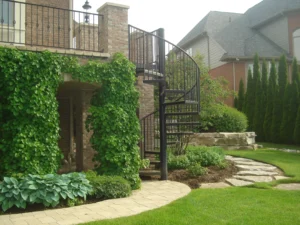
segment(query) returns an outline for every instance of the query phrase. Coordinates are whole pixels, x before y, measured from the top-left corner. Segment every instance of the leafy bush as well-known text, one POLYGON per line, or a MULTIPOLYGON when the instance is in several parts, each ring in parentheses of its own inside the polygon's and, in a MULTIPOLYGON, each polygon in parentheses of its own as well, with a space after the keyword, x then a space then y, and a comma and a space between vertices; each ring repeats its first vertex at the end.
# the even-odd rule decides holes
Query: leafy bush
POLYGON ((185 169, 189 167, 190 166, 190 162, 187 156, 185 155, 173 156, 175 155, 169 154, 168 161, 168 167, 170 170, 181 169, 185 169))
POLYGON ((223 160, 224 162, 225 157, 223 149, 219 147, 213 147, 199 146, 197 147, 189 148, 187 152, 187 157, 189 161, 190 161, 192 165, 199 164, 202 166, 207 167, 207 166, 218 165, 222 163, 223 160))
POLYGON ((207 169, 203 167, 199 164, 197 164, 199 163, 192 165, 187 168, 187 169, 189 173, 192 177, 195 177, 203 175, 207 173, 207 169))
POLYGON ((200 129, 204 129, 204 125, 217 132, 244 132, 247 128, 248 124, 246 115, 243 113, 231 107, 223 105, 218 105, 214 106, 214 113, 205 114, 201 114, 200 119, 201 117, 201 124, 203 124, 200 129))
POLYGON ((123 178, 119 176, 99 176, 93 171, 89 171, 85 173, 87 178, 88 179, 93 187, 93 191, 92 191, 91 195, 99 199, 108 199, 121 198, 129 196, 131 193, 131 187, 129 182, 123 178))
POLYGON ((47 207, 51 206, 54 207, 59 204, 62 199, 66 200, 69 199, 73 200, 82 198, 85 200, 87 195, 92 191, 92 187, 89 183, 84 174, 80 173, 71 173, 62 175, 48 174, 43 176, 35 175, 29 175, 23 178, 18 179, 11 177, 4 177, 3 183, 0 183, 0 205, 2 206, 2 210, 5 211, 14 206, 25 209, 27 204, 31 204, 40 203, 47 207))

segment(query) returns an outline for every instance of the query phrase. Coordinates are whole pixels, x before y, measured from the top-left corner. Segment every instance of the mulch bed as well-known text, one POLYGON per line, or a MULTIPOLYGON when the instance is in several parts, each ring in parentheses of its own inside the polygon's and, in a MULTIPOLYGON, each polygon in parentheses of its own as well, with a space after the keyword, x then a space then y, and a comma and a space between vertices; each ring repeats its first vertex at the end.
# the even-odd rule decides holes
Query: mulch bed
MULTIPOLYGON (((206 175, 204 175, 197 177, 191 177, 187 171, 185 170, 177 170, 169 171, 168 178, 169 180, 174 181, 180 182, 186 184, 192 189, 196 189, 200 187, 202 182, 203 183, 212 183, 221 182, 225 181, 226 178, 230 178, 238 172, 238 169, 235 167, 233 162, 229 161, 227 161, 228 165, 225 169, 221 169, 216 166, 211 166, 207 168, 208 170, 206 175)), ((148 176, 147 180, 159 180, 159 176, 152 176, 150 179, 148 176)))

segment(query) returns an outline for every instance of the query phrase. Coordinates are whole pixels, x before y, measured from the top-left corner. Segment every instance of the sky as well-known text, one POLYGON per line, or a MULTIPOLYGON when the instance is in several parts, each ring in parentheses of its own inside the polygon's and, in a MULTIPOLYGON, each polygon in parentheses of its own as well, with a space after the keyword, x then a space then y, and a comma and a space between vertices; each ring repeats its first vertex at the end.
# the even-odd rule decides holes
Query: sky
MULTIPOLYGON (((243 13, 253 6, 262 1, 263 0, 187 0, 180 1, 169 0, 108 0, 111 2, 126 5, 130 7, 128 14, 128 23, 139 28, 150 32, 159 28, 165 28, 165 39, 175 44, 179 42, 195 25, 211 11, 218 11, 243 13)), ((98 8, 108 1, 102 0, 88 0, 92 8, 89 12, 96 13, 98 8)), ((86 0, 74 0, 74 10, 83 10, 82 7, 86 0)))

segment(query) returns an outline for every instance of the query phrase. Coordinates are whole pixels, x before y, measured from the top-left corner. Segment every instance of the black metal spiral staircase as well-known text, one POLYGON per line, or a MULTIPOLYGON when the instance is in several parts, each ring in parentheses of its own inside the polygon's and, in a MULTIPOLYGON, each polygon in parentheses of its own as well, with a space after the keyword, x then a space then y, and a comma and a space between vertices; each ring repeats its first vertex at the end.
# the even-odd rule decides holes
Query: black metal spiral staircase
POLYGON ((167 180, 167 149, 172 149, 179 145, 183 137, 192 134, 194 126, 198 124, 199 120, 198 116, 200 109, 200 71, 195 61, 182 49, 164 39, 164 29, 159 29, 150 33, 130 25, 129 26, 129 58, 136 66, 136 76, 143 76, 143 83, 151 85, 155 85, 153 89, 154 93, 156 111, 150 113, 140 120, 141 128, 141 133, 140 150, 142 159, 146 158, 150 159, 150 169, 140 170, 140 175, 160 175, 162 180, 167 180))

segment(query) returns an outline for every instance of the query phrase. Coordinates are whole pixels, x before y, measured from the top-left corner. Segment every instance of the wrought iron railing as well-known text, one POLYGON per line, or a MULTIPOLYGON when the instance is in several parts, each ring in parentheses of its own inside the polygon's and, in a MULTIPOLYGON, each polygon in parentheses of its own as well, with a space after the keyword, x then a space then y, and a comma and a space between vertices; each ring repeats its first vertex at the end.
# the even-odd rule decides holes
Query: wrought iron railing
POLYGON ((100 34, 100 26, 99 26, 102 15, 67 9, 53 7, 16 1, 0 0, 0 42, 9 43, 16 45, 22 45, 48 47, 55 48, 72 49, 88 51, 101 51, 100 34))
MULTIPOLYGON (((182 144, 182 140, 187 140, 187 135, 193 134, 194 126, 199 123, 200 99, 200 70, 193 58, 189 55, 181 48, 164 39, 163 28, 152 32, 147 32, 138 28, 129 25, 129 58, 136 66, 136 71, 138 76, 143 76, 143 82, 146 84, 152 84, 155 98, 155 104, 151 107, 147 106, 147 110, 155 107, 157 111, 151 112, 140 120, 141 128, 141 137, 140 146, 142 158, 149 158, 150 161, 159 157, 160 161, 152 161, 153 164, 160 166, 162 179, 167 179, 167 159, 166 149, 172 147, 179 148, 182 144)), ((145 109, 141 110, 145 113, 145 109)))

